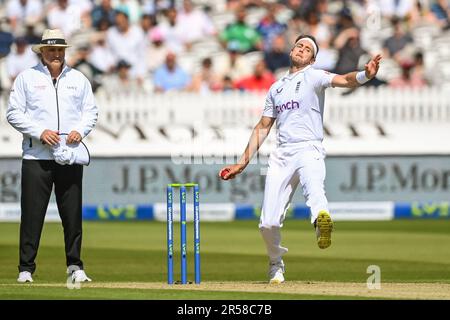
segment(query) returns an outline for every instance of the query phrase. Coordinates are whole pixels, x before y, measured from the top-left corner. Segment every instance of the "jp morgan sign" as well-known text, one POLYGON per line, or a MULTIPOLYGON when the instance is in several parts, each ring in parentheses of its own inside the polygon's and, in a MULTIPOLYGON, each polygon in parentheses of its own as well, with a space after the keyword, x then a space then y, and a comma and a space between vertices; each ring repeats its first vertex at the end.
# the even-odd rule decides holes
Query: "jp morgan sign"
POLYGON ((409 200, 441 200, 450 198, 450 156, 424 156, 422 157, 360 157, 356 158, 352 157, 336 158, 329 159, 327 184, 332 190, 328 189, 333 195, 338 194, 347 200, 357 200, 361 199, 374 200, 392 200, 396 201, 409 200))
POLYGON ((341 191, 346 192, 351 192, 355 191, 360 192, 384 191, 393 192, 401 190, 414 191, 431 191, 448 190, 449 186, 450 173, 450 169, 423 168, 419 163, 413 163, 406 166, 402 166, 397 163, 387 164, 380 162, 376 162, 363 165, 356 163, 351 164, 349 172, 349 179, 346 183, 342 183, 340 187, 341 191))
MULTIPOLYGON (((218 178, 218 172, 222 165, 209 161, 191 164, 175 164, 170 157, 150 158, 94 158, 89 166, 84 168, 83 193, 83 203, 92 205, 125 204, 146 204, 166 201, 164 190, 167 183, 178 181, 186 182, 193 181, 200 183, 202 203, 244 203, 260 205, 263 197, 265 178, 261 173, 263 164, 250 164, 242 174, 229 181, 223 181, 218 178)), ((326 162, 327 169, 326 186, 327 197, 331 201, 445 201, 450 200, 450 156, 331 157, 327 157, 326 162)), ((0 159, 0 203, 20 203, 20 178, 21 159, 0 159)), ((300 186, 293 199, 293 203, 304 203, 300 186)))

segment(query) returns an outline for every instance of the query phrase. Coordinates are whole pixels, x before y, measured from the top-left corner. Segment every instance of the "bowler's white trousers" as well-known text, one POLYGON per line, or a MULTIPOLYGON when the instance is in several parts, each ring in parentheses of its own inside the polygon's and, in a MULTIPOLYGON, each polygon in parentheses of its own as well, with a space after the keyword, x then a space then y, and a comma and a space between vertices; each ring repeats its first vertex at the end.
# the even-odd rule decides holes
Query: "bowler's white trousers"
POLYGON ((282 145, 272 152, 269 159, 265 187, 263 204, 259 226, 261 233, 266 244, 267 249, 271 262, 278 262, 287 249, 280 246, 281 240, 280 229, 283 225, 284 220, 294 194, 299 183, 300 182, 307 205, 310 209, 311 213, 311 223, 314 223, 318 215, 319 211, 324 210, 328 211, 328 203, 325 195, 324 182, 326 174, 326 170, 324 161, 325 157, 325 151, 320 141, 309 141, 282 145))

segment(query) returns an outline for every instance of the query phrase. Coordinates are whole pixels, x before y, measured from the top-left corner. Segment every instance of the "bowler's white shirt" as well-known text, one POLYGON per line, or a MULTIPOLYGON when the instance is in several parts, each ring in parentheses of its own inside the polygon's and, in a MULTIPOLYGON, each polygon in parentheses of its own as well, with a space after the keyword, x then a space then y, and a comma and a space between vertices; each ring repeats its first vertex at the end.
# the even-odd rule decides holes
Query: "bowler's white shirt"
POLYGON ((277 140, 277 145, 307 141, 323 141, 323 118, 325 95, 325 89, 331 86, 333 77, 337 75, 323 70, 318 70, 308 66, 302 70, 292 74, 288 73, 272 85, 266 97, 265 105, 263 115, 267 117, 276 118, 277 140))

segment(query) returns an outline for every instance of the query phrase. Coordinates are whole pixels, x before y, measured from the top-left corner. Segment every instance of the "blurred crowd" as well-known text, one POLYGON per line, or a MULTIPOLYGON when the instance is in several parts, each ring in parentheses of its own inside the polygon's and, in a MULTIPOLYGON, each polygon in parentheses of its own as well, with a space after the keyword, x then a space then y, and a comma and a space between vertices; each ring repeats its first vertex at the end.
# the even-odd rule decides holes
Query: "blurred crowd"
POLYGON ((244 91, 265 90, 289 69, 289 52, 296 37, 301 34, 312 34, 320 45, 315 67, 341 74, 363 68, 370 55, 381 52, 391 68, 385 76, 371 81, 369 85, 385 85, 397 88, 410 87, 418 88, 435 84, 426 65, 424 45, 417 45, 414 30, 430 25, 434 36, 450 33, 450 0, 379 0, 369 1, 281 0, 277 1, 249 0, 51 0, 0 0, 0 85, 2 90, 8 90, 18 73, 36 64, 38 57, 30 50, 30 45, 39 42, 44 28, 59 28, 64 32, 71 47, 66 51, 66 62, 86 75, 93 85, 95 91, 102 90, 106 93, 125 92, 164 92, 174 90, 200 92, 239 90, 244 91))

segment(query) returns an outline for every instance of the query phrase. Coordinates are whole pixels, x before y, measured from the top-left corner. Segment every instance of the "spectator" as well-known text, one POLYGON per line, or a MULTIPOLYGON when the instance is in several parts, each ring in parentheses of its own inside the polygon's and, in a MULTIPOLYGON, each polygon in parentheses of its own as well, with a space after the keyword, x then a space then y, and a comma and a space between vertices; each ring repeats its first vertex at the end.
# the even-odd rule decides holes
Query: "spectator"
POLYGON ((335 51, 330 47, 330 42, 326 42, 324 41, 319 47, 320 49, 317 54, 314 64, 313 63, 314 68, 329 71, 331 71, 335 69, 337 60, 336 57, 335 51))
POLYGON ((367 52, 361 47, 360 40, 360 36, 359 31, 355 28, 350 28, 342 31, 338 39, 336 39, 335 43, 339 43, 338 49, 338 58, 334 72, 340 74, 344 74, 352 71, 358 69, 359 59, 367 52), (343 46, 339 47, 342 42, 343 46))
POLYGON ((112 26, 108 20, 106 19, 101 19, 99 22, 97 29, 98 32, 105 33, 106 35, 106 33, 112 26))
POLYGON ((180 11, 178 17, 178 22, 182 30, 189 30, 189 32, 186 32, 184 36, 185 45, 190 48, 193 43, 200 41, 206 37, 215 36, 217 33, 213 23, 208 15, 207 16, 203 10, 195 9, 191 0, 183 0, 183 10, 180 11))
POLYGON ((100 24, 105 21, 108 23, 108 26, 112 26, 115 22, 115 11, 112 6, 111 4, 111 0, 101 0, 101 2, 99 5, 95 6, 91 13, 91 16, 93 27, 100 31, 100 24))
POLYGON ((158 32, 161 32, 160 27, 158 22, 159 20, 157 16, 148 14, 144 14, 143 19, 144 20, 145 18, 145 22, 141 22, 141 26, 146 36, 150 36, 150 34, 154 29, 158 29, 158 32))
POLYGON ((349 8, 348 7, 344 7, 339 13, 337 19, 337 21, 335 27, 336 35, 334 43, 334 46, 338 49, 344 45, 340 43, 338 39, 343 36, 342 35, 342 34, 345 30, 350 29, 356 28, 356 26, 351 12, 349 8))
POLYGON ((41 1, 37 0, 12 0, 8 2, 6 9, 6 14, 10 22, 12 30, 16 30, 17 26, 23 25, 26 22, 33 24, 35 24, 41 21, 43 17, 43 7, 41 1))
POLYGON ((426 86, 426 82, 422 75, 414 70, 414 63, 410 61, 405 61, 401 63, 402 73, 400 77, 392 79, 389 83, 389 86, 393 88, 411 88, 418 89, 422 88, 426 86))
POLYGON ((430 24, 440 24, 435 17, 432 12, 432 8, 433 4, 430 5, 428 1, 424 2, 425 1, 416 0, 412 9, 407 19, 407 23, 410 30, 418 26, 430 24))
POLYGON ((94 45, 93 45, 91 53, 89 57, 89 61, 92 65, 103 73, 109 73, 113 71, 116 66, 115 58, 107 46, 106 47, 105 34, 99 33, 93 40, 94 45))
POLYGON ((93 1, 91 0, 69 0, 69 5, 76 9, 73 9, 77 16, 79 15, 79 21, 75 20, 73 21, 77 24, 79 24, 81 29, 88 29, 92 27, 91 10, 92 12, 93 6, 93 1))
POLYGON ((222 80, 222 87, 221 85, 222 92, 228 92, 236 90, 234 88, 234 87, 232 79, 228 76, 224 76, 222 80))
POLYGON ((23 71, 36 65, 39 61, 36 55, 31 50, 27 41, 24 37, 20 37, 15 40, 15 51, 11 52, 6 58, 6 67, 8 75, 12 83, 13 83, 18 74, 23 71))
POLYGON ((275 73, 277 69, 286 68, 290 66, 290 59, 289 54, 286 50, 286 43, 285 39, 283 35, 276 35, 272 41, 271 51, 264 53, 264 60, 268 68, 271 72, 275 73))
MULTIPOLYGON (((2 58, 6 56, 10 53, 11 49, 11 45, 13 44, 14 40, 13 34, 11 32, 3 30, 5 24, 9 24, 7 19, 1 19, 0 22, 0 58, 2 58)), ((7 28, 9 27, 8 25, 7 28)))
POLYGON ((90 61, 90 54, 91 52, 89 44, 83 44, 76 50, 76 54, 72 57, 70 62, 68 64, 75 68, 85 75, 91 84, 93 92, 95 93, 101 83, 100 76, 103 72, 99 69, 94 66, 90 61))
POLYGON ((169 51, 166 45, 162 33, 157 26, 150 31, 149 35, 149 39, 151 43, 148 48, 147 52, 147 56, 146 58, 148 70, 153 73, 156 69, 163 64, 169 51))
POLYGON ((263 50, 266 52, 270 51, 273 40, 276 36, 284 33, 287 28, 286 24, 278 22, 276 19, 277 5, 275 4, 269 4, 267 7, 265 16, 261 20, 258 24, 256 29, 262 37, 263 41, 263 50))
POLYGON ((70 37, 73 33, 81 27, 80 20, 81 22, 81 13, 80 8, 75 5, 69 5, 68 0, 57 0, 57 3, 50 7, 47 17, 48 25, 51 29, 61 29, 66 37, 70 37))
POLYGON ((69 0, 69 5, 73 5, 77 7, 82 15, 89 13, 89 16, 93 6, 92 2, 94 1, 90 0, 69 0))
POLYGON ((136 78, 142 81, 147 73, 147 70, 143 61, 145 61, 146 41, 145 36, 141 28, 135 25, 130 25, 128 17, 124 12, 119 11, 116 13, 115 26, 110 28, 106 33, 106 42, 107 46, 111 51, 116 61, 123 60, 127 61, 131 65, 130 74, 131 78, 136 78))
POLYGON ((33 45, 34 44, 38 44, 41 40, 41 38, 35 34, 35 25, 32 23, 26 23, 25 26, 25 32, 24 37, 28 43, 29 44, 33 45))
POLYGON ((294 14, 294 15, 288 22, 287 30, 286 32, 286 36, 288 43, 294 43, 297 38, 299 34, 305 34, 304 30, 305 28, 305 24, 302 18, 299 14, 294 14))
POLYGON ((414 2, 413 0, 379 0, 379 7, 381 11, 382 16, 389 19, 396 17, 403 18, 407 18, 410 14, 413 8, 414 2))
POLYGON ((213 91, 217 91, 221 89, 220 79, 214 72, 212 66, 212 61, 210 57, 202 59, 202 65, 201 69, 198 73, 193 76, 192 82, 190 86, 190 89, 195 92, 202 93, 207 93, 213 91))
POLYGON ((315 0, 281 0, 280 2, 286 6, 289 9, 293 11, 295 15, 302 16, 304 16, 306 12, 308 12, 314 5, 315 0))
POLYGON ((107 95, 114 95, 118 93, 123 93, 132 94, 144 90, 140 82, 130 76, 130 72, 131 66, 128 62, 124 60, 120 60, 116 65, 115 72, 104 77, 102 83, 102 88, 107 95))
POLYGON ((139 23, 140 20, 143 13, 140 4, 137 0, 118 0, 118 3, 116 0, 116 4, 114 8, 116 11, 120 11, 126 13, 129 19, 130 24, 134 25, 139 23))
POLYGON ((240 7, 236 12, 236 21, 228 26, 220 33, 219 38, 224 48, 226 48, 228 44, 236 44, 238 52, 244 53, 256 50, 262 50, 262 44, 261 37, 256 30, 248 25, 245 20, 247 15, 245 7, 240 7))
POLYGON ((227 10, 231 11, 235 11, 238 8, 242 7, 246 8, 255 7, 261 7, 264 3, 264 1, 262 0, 226 0, 226 6, 227 10))
POLYGON ((232 42, 228 44, 227 51, 227 55, 220 58, 218 60, 215 64, 217 67, 217 74, 222 78, 228 76, 233 80, 238 79, 251 74, 252 72, 251 68, 242 56, 242 54, 238 51, 236 43, 232 42))
POLYGON ((436 0, 431 5, 431 11, 436 18, 439 24, 444 30, 448 30, 450 27, 450 5, 448 1, 446 0, 436 0))
POLYGON ((143 14, 140 21, 141 30, 142 29, 145 35, 149 35, 148 34, 151 30, 157 26, 157 24, 156 17, 152 15, 147 14, 143 14))
POLYGON ((423 53, 421 52, 416 52, 414 56, 414 68, 412 72, 411 77, 415 82, 420 82, 416 80, 418 79, 422 79, 429 86, 432 82, 433 77, 429 74, 428 75, 425 67, 423 53))
POLYGON ((307 24, 303 30, 303 33, 312 35, 316 40, 320 48, 322 49, 323 44, 329 43, 331 39, 331 33, 329 29, 327 24, 323 23, 321 20, 318 12, 314 10, 311 10, 306 13, 305 23, 307 24))
POLYGON ((413 42, 411 35, 403 30, 404 28, 401 22, 398 18, 392 18, 391 22, 394 32, 392 36, 386 39, 383 45, 384 51, 385 56, 393 58, 397 60, 398 53, 409 44, 413 42))
POLYGON ((328 5, 328 0, 317 0, 315 3, 315 10, 317 13, 321 22, 324 23, 330 28, 336 24, 336 20, 335 15, 330 12, 328 5))
POLYGON ((190 83, 190 77, 182 68, 177 65, 176 60, 176 54, 172 52, 168 52, 165 63, 156 70, 153 77, 155 89, 156 92, 164 92, 172 90, 185 90, 190 83))
MULTIPOLYGON (((316 40, 320 49, 315 57, 314 68, 330 71, 334 70, 336 63, 336 55, 334 51, 331 47, 332 36, 329 24, 333 25, 335 22, 327 13, 327 1, 319 0, 314 6, 314 7, 305 13, 305 24, 302 30, 304 34, 311 34, 316 40)), ((340 14, 341 18, 341 27, 345 28, 353 25, 353 20, 349 11, 344 9, 340 14)))
POLYGON ((161 13, 165 13, 169 8, 174 7, 175 3, 175 0, 143 0, 142 3, 143 13, 146 14, 154 15, 156 16, 161 13))
POLYGON ((247 91, 265 91, 269 90, 271 86, 276 80, 274 76, 266 67, 264 60, 261 60, 255 65, 253 75, 239 79, 235 83, 235 88, 240 90, 247 91))
POLYGON ((183 26, 179 23, 177 18, 178 14, 176 8, 171 8, 167 10, 166 16, 167 20, 160 24, 160 30, 167 46, 170 50, 178 54, 185 50, 185 39, 188 29, 183 29, 183 26))

